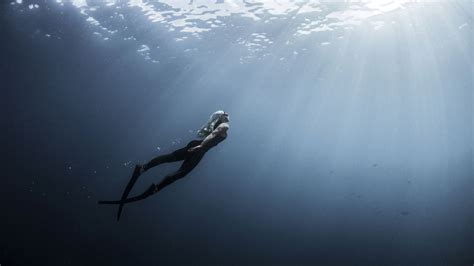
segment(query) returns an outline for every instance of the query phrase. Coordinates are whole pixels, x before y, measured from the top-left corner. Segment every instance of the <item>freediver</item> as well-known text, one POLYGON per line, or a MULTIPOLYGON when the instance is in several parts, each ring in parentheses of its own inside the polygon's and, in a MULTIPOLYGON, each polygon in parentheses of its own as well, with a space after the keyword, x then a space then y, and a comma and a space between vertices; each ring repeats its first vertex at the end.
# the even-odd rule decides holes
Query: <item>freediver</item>
POLYGON ((132 176, 128 184, 123 193, 121 200, 115 201, 99 201, 98 204, 119 204, 119 208, 116 220, 120 219, 121 212, 124 204, 145 199, 150 196, 157 193, 167 186, 179 179, 184 177, 194 169, 208 151, 226 139, 229 126, 229 114, 220 110, 213 113, 210 117, 207 123, 202 126, 197 133, 198 139, 190 141, 186 146, 168 154, 158 156, 147 163, 143 165, 138 164, 136 165, 132 176), (144 192, 136 197, 127 198, 134 184, 137 180, 139 176, 150 169, 164 163, 175 162, 178 161, 184 161, 178 170, 168 175, 157 185, 153 184, 144 192))

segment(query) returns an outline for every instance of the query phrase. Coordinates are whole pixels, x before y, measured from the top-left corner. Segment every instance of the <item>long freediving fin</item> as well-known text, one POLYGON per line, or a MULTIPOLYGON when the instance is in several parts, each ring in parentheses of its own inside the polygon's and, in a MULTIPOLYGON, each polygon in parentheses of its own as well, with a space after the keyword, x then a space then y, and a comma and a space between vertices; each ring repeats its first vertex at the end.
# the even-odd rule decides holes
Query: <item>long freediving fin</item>
POLYGON ((154 184, 152 184, 147 190, 140 195, 134 197, 128 198, 122 200, 108 201, 98 201, 98 204, 118 204, 125 205, 123 204, 139 201, 145 199, 149 196, 155 193, 156 185, 154 184))
POLYGON ((128 196, 133 187, 141 173, 141 166, 137 165, 136 165, 132 176, 127 185, 122 195, 119 205, 117 216, 117 221, 119 221, 123 208, 125 202, 124 201, 128 196))
POLYGON ((117 200, 115 201, 98 201, 98 204, 119 204, 123 202, 121 200, 117 200))

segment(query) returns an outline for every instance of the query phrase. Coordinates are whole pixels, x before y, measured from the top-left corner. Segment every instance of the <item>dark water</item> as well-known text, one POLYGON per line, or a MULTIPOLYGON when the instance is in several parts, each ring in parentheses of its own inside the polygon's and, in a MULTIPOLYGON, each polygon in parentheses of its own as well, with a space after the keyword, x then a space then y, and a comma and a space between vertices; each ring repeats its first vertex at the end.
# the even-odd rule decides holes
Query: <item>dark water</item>
MULTIPOLYGON (((179 30, 176 20, 187 16, 178 8, 158 2, 151 6, 156 12, 168 9, 179 13, 165 22, 150 22, 143 10, 120 1, 109 7, 105 1, 87 1, 88 6, 80 6, 77 1, 24 1, 20 4, 5 0, 0 6, 1 30, 2 145, 4 157, 1 189, 0 265, 12 265, 472 265, 474 261, 473 109, 472 1, 435 2, 411 4, 349 24, 344 23, 361 17, 333 20, 332 30, 316 30, 309 34, 294 34, 301 25, 326 18, 333 12, 349 10, 349 3, 320 4, 322 14, 259 14, 260 22, 237 14, 219 17, 221 24, 197 35, 179 30), (229 138, 209 152, 193 172, 148 200, 126 206, 120 223, 115 221, 116 207, 96 205, 97 200, 119 198, 135 164, 185 145, 213 111, 220 109, 230 112, 229 138), (90 16, 100 23, 100 28, 86 19, 90 16)), ((141 178, 131 194, 142 191, 179 166, 171 163, 152 170, 141 178)), ((207 27, 204 21, 196 21, 197 29, 207 27)), ((176 6, 185 6, 188 2, 175 1, 176 6)))

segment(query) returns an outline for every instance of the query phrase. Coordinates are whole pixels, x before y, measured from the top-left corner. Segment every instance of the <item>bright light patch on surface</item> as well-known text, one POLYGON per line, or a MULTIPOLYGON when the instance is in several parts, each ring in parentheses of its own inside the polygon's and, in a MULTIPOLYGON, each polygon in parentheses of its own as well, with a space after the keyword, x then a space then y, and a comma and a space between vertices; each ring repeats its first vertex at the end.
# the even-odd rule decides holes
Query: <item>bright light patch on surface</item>
MULTIPOLYGON (((128 7, 137 8, 150 22, 163 24, 171 29, 175 29, 183 33, 203 33, 219 27, 219 23, 205 23, 209 22, 216 22, 220 19, 237 16, 258 22, 265 18, 264 23, 269 23, 273 20, 285 17, 294 13, 293 19, 303 16, 317 15, 321 17, 321 13, 329 11, 330 3, 291 1, 255 1, 250 3, 243 1, 233 1, 213 2, 200 0, 194 1, 181 1, 167 0, 157 1, 131 0, 126 2, 128 7)), ((301 29, 296 34, 309 34, 313 32, 330 31, 345 25, 358 25, 362 21, 375 16, 407 8, 412 1, 364 1, 350 2, 340 9, 323 14, 324 19, 311 20, 312 22, 301 25, 301 29)), ((108 0, 101 6, 96 3, 91 7, 86 0, 71 0, 73 5, 83 10, 96 10, 96 8, 114 8, 117 4, 116 0, 108 0)))
POLYGON ((97 20, 92 17, 89 17, 85 20, 88 22, 92 24, 92 25, 99 26, 100 24, 97 20))
POLYGON ((87 4, 87 1, 85 0, 71 0, 71 3, 75 6, 79 8, 85 7, 89 6, 87 4))
POLYGON ((142 45, 137 51, 137 52, 142 53, 149 51, 151 49, 146 45, 142 45))
MULTIPOLYGON (((66 7, 68 2, 84 16, 84 20, 91 26, 91 34, 97 35, 103 40, 113 39, 117 34, 120 40, 135 42, 139 51, 144 44, 151 49, 145 54, 141 53, 146 59, 155 60, 151 55, 160 57, 161 53, 153 53, 157 44, 152 39, 161 34, 172 34, 171 40, 180 45, 181 51, 191 51, 197 47, 190 46, 197 40, 209 40, 213 35, 223 31, 230 33, 242 31, 244 25, 251 32, 241 35, 233 35, 228 41, 245 49, 248 53, 240 55, 241 63, 272 56, 272 49, 277 48, 281 39, 285 39, 286 45, 292 46, 292 50, 302 52, 293 46, 304 40, 317 39, 309 41, 319 47, 330 45, 335 47, 348 41, 345 35, 356 29, 364 27, 369 31, 382 33, 388 31, 401 21, 410 17, 414 11, 427 3, 412 0, 348 1, 335 2, 325 1, 206 1, 202 0, 186 1, 164 0, 157 1, 137 0, 122 1, 112 0, 97 1, 79 0, 50 0, 51 2, 66 7), (279 26, 283 31, 279 35, 265 31, 279 26), (146 35, 136 35, 138 28, 148 31, 146 35), (253 34, 256 30, 260 31, 257 36, 253 34), (336 33, 337 37, 328 37, 336 33), (112 15, 103 16, 108 13, 112 15)), ((456 27, 463 29, 469 26, 467 22, 456 27)), ((30 9, 37 7, 29 4, 30 9)), ((16 0, 18 4, 24 0, 16 0)))
POLYGON ((461 25, 457 28, 462 29, 468 26, 468 23, 465 23, 461 25))

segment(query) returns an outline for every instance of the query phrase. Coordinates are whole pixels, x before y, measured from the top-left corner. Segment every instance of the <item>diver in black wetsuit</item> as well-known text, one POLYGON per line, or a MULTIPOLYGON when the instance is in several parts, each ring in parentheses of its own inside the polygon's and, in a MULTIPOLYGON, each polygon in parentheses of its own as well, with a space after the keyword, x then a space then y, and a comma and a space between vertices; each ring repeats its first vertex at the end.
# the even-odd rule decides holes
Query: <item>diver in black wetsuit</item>
POLYGON ((141 167, 140 172, 144 172, 151 168, 163 163, 179 161, 184 160, 180 168, 175 172, 166 176, 155 188, 154 193, 158 192, 166 186, 183 177, 196 167, 207 151, 221 142, 226 139, 229 126, 229 115, 221 110, 222 114, 218 111, 212 115, 210 121, 216 120, 211 126, 214 129, 202 140, 192 140, 184 147, 169 154, 159 156, 153 159, 141 167))
POLYGON ((221 142, 226 139, 229 126, 229 115, 223 111, 216 111, 211 116, 208 122, 198 131, 198 135, 201 139, 191 141, 184 147, 169 154, 158 156, 147 163, 143 165, 136 165, 134 172, 122 196, 122 199, 118 201, 99 201, 98 204, 120 204, 117 219, 119 219, 124 204, 144 199, 158 192, 175 181, 185 176, 196 167, 207 151, 221 142), (134 184, 140 175, 151 168, 164 163, 182 161, 184 161, 178 170, 168 175, 157 185, 153 184, 142 194, 131 198, 127 198, 134 184))

